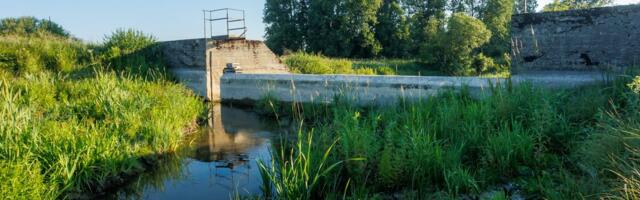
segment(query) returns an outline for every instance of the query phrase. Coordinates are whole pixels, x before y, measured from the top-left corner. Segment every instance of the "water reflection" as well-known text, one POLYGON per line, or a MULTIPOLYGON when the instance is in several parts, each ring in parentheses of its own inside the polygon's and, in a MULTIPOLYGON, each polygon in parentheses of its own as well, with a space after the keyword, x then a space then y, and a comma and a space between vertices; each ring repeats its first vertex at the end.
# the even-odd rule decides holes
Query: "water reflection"
POLYGON ((261 195, 260 189, 261 179, 256 160, 260 159, 269 161, 270 157, 269 149, 271 145, 274 130, 278 130, 276 123, 272 123, 268 120, 262 119, 256 114, 249 111, 225 106, 215 105, 212 110, 208 126, 203 127, 201 133, 194 135, 189 149, 185 151, 183 156, 174 157, 179 164, 164 164, 154 171, 146 173, 137 180, 116 192, 113 199, 228 199, 236 195, 261 195), (173 169, 162 169, 166 167, 173 167, 173 169))

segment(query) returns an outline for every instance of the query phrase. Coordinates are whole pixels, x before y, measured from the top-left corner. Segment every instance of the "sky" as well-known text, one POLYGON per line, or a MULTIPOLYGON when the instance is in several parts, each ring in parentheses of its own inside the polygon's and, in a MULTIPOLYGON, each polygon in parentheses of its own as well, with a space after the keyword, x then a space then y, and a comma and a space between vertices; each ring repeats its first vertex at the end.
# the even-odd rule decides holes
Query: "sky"
MULTIPOLYGON (((0 0, 0 18, 27 16, 34 16, 38 18, 50 19, 55 22, 60 24, 78 38, 92 42, 100 42, 108 34, 119 28, 134 28, 153 35, 162 41, 196 38, 200 38, 204 36, 203 17, 202 9, 234 8, 246 10, 247 38, 262 40, 264 36, 264 30, 265 26, 262 21, 263 9, 266 0, 143 0, 39 0, 0 0)), ((614 0, 616 5, 623 5, 640 2, 640 0, 614 0)), ((538 0, 538 10, 553 0, 538 0)))

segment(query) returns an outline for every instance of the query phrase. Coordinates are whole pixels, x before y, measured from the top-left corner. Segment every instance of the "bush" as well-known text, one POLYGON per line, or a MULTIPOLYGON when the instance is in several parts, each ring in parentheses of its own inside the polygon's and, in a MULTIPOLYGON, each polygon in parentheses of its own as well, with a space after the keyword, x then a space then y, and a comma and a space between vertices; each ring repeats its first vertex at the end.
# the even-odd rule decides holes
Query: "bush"
POLYGON ((295 53, 285 57, 285 62, 286 66, 294 73, 309 74, 349 74, 353 73, 352 64, 351 62, 345 59, 331 59, 320 55, 316 55, 304 53, 295 53))
POLYGON ((41 19, 37 19, 33 17, 21 17, 19 18, 7 18, 0 20, 0 35, 15 35, 26 36, 36 34, 48 34, 61 37, 68 37, 71 35, 58 24, 49 20, 41 19))
POLYGON ((474 68, 474 61, 479 62, 482 68, 489 60, 484 57, 475 57, 479 48, 489 41, 491 37, 491 33, 487 28, 482 21, 469 16, 463 13, 453 13, 447 23, 446 30, 441 30, 439 27, 440 22, 436 20, 429 20, 427 29, 430 40, 429 43, 423 45, 421 52, 422 60, 430 65, 440 66, 441 70, 449 74, 466 76, 471 75, 476 75, 480 72, 474 68))
POLYGON ((376 69, 377 74, 382 75, 396 75, 396 71, 391 68, 387 66, 383 66, 376 69))
POLYGON ((80 68, 87 64, 90 59, 90 53, 87 47, 79 42, 74 40, 48 36, 29 37, 17 36, 0 36, 0 68, 19 74, 34 73, 43 71, 66 72, 70 72, 80 68))
POLYGON ((105 38, 104 42, 100 48, 100 57, 104 65, 109 67, 118 71, 123 71, 147 77, 151 76, 150 72, 159 71, 163 72, 166 68, 163 61, 162 52, 160 47, 156 42, 155 37, 133 29, 119 29, 114 32, 105 38))

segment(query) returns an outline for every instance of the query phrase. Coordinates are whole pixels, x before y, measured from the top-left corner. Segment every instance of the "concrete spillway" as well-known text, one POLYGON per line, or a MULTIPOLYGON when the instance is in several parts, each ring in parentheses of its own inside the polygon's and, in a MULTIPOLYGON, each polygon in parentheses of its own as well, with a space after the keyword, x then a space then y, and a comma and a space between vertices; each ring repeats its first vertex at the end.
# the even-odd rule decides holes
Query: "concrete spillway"
POLYGON ((221 101, 246 102, 258 101, 266 97, 275 98, 280 101, 293 102, 330 103, 337 96, 359 105, 386 105, 395 103, 400 100, 415 101, 428 98, 450 90, 457 91, 464 89, 473 96, 479 98, 490 94, 492 87, 508 84, 516 85, 525 83, 550 88, 568 88, 597 83, 607 79, 601 73, 575 73, 561 72, 557 74, 538 74, 516 75, 508 79, 502 78, 458 77, 378 76, 334 75, 310 75, 260 74, 226 74, 222 77, 220 97, 221 101))

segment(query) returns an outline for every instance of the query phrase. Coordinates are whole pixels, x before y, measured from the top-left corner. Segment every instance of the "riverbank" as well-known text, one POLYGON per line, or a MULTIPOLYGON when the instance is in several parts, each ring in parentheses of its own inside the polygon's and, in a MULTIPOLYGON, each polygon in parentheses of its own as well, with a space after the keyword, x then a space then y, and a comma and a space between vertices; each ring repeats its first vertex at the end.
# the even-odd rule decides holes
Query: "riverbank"
POLYGON ((53 35, 45 31, 28 35, 0 35, 0 119, 0 181, 0 196, 7 199, 51 199, 90 198, 91 194, 98 193, 116 183, 125 175, 138 173, 150 164, 145 159, 155 160, 156 156, 175 151, 181 143, 183 134, 205 111, 203 101, 185 87, 173 82, 163 71, 162 62, 150 58, 157 56, 153 46, 154 38, 138 32, 122 30, 115 32, 101 45, 87 44, 72 38, 53 35))
POLYGON ((283 104, 267 99, 258 104, 260 110, 267 111, 278 117, 292 117, 305 122, 297 140, 288 145, 274 147, 274 161, 264 163, 261 167, 263 177, 270 181, 264 183, 264 197, 291 199, 333 199, 338 198, 359 199, 516 199, 572 199, 595 198, 632 199, 638 196, 637 160, 640 150, 638 131, 640 127, 638 83, 640 79, 633 76, 622 76, 601 85, 570 89, 545 89, 526 84, 517 86, 504 85, 493 88, 490 97, 475 99, 463 90, 459 93, 445 93, 437 97, 410 103, 400 102, 393 106, 383 107, 360 107, 339 101, 327 105, 283 104))

